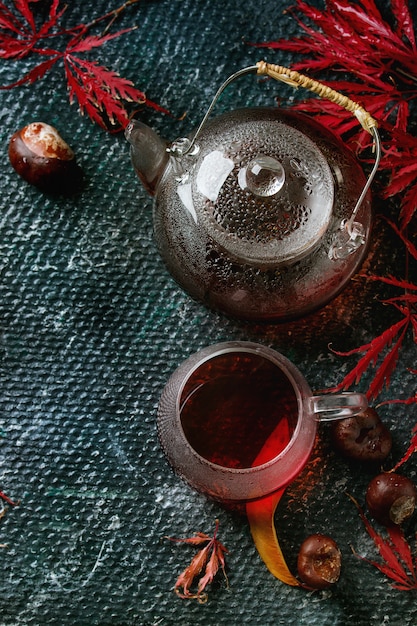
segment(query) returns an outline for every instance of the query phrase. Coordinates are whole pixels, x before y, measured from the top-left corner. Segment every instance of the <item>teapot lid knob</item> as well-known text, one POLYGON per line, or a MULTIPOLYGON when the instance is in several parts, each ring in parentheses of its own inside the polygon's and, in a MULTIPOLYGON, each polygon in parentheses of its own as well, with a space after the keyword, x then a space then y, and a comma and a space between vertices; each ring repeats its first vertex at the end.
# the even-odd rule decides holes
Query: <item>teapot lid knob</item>
POLYGON ((268 197, 273 196, 279 192, 285 183, 285 171, 280 161, 273 157, 259 154, 248 163, 246 167, 241 169, 239 173, 239 183, 243 190, 246 188, 255 195, 261 197, 268 197))

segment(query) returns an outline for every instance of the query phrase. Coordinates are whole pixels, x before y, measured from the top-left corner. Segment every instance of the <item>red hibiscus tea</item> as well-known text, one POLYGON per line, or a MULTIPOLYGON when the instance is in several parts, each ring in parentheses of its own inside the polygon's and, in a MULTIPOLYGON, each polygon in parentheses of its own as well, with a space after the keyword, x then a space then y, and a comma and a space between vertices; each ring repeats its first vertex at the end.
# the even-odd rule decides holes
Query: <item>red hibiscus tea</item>
POLYGON ((167 459, 176 473, 198 491, 223 502, 245 502, 262 497, 288 485, 300 472, 308 460, 314 445, 318 422, 351 417, 368 408, 367 398, 362 394, 352 393, 314 395, 304 377, 294 364, 277 351, 253 342, 229 341, 204 348, 190 356, 177 367, 164 386, 158 406, 157 424, 160 443, 167 459))
POLYGON ((297 397, 291 382, 278 366, 267 358, 252 352, 233 351, 220 354, 200 364, 187 380, 180 396, 180 419, 185 436, 192 448, 201 456, 213 463, 229 468, 246 468, 266 462, 277 456, 288 444, 296 427, 298 416, 298 406, 297 397), (274 431, 273 445, 263 451, 262 460, 256 458, 266 441, 274 431))

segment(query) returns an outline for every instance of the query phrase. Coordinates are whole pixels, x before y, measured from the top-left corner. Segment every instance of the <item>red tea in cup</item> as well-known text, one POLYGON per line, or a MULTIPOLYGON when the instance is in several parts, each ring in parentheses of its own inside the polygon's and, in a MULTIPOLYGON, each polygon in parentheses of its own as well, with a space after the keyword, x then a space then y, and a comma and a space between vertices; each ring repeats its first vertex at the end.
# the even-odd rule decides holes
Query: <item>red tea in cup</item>
POLYGON ((158 429, 161 445, 171 465, 180 476, 196 489, 216 499, 224 501, 246 501, 264 496, 286 485, 297 476, 306 463, 313 448, 318 421, 337 419, 354 415, 367 408, 367 399, 361 394, 354 393, 314 395, 300 371, 283 355, 272 349, 252 342, 233 341, 207 347, 192 355, 177 368, 164 387, 158 407, 158 429))
POLYGON ((270 435, 275 431, 275 444, 263 462, 270 460, 280 453, 288 444, 297 424, 298 409, 297 396, 289 379, 275 363, 256 353, 236 352, 226 352, 202 363, 189 377, 181 394, 180 403, 180 418, 185 437, 195 451, 210 462, 229 468, 248 468, 252 466, 259 452, 270 435))

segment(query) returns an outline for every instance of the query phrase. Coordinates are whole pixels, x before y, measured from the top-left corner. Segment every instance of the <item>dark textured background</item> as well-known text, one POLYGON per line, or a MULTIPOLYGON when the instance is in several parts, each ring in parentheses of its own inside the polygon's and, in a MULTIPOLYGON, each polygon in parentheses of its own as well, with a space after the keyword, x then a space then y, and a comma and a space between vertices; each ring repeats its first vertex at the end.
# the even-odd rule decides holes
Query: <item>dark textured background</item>
MULTIPOLYGON (((191 353, 208 344, 230 339, 252 339, 279 349, 302 370, 314 390, 338 383, 355 362, 332 355, 328 346, 346 350, 366 342, 386 327, 392 313, 376 301, 388 293, 357 278, 330 306, 298 323, 260 326, 233 321, 208 310, 182 292, 166 272, 153 244, 151 202, 134 177, 124 136, 107 134, 69 106, 62 68, 57 66, 44 80, 32 86, 1 93, 0 302, 0 488, 22 503, 0 520, 0 541, 9 547, 0 551, 0 624, 18 626, 157 626, 302 625, 409 626, 417 623, 416 594, 394 591, 382 575, 352 554, 351 545, 361 554, 374 559, 376 552, 345 492, 352 492, 361 502, 371 474, 360 467, 353 467, 335 455, 324 426, 311 465, 291 488, 277 513, 276 525, 291 568, 301 540, 311 532, 328 532, 339 542, 344 558, 343 576, 334 590, 312 594, 285 586, 270 575, 255 551, 245 519, 196 494, 171 472, 158 445, 155 424, 156 407, 163 385, 175 367, 191 353), (70 199, 48 197, 20 180, 7 162, 7 142, 16 129, 35 119, 54 124, 74 149, 87 178, 83 194, 70 199), (219 577, 204 606, 178 599, 172 590, 176 577, 192 557, 193 549, 163 540, 164 535, 184 536, 211 529, 219 517, 221 538, 228 548, 229 591, 219 577)), ((143 2, 123 14, 118 29, 136 23, 139 29, 96 50, 94 57, 145 89, 149 97, 173 111, 171 118, 147 110, 141 117, 171 139, 189 132, 200 120, 215 90, 230 73, 265 56, 272 62, 290 63, 292 58, 251 48, 244 42, 268 40, 298 32, 295 21, 283 14, 284 0, 209 2, 202 0, 158 0, 143 2)), ((401 245, 377 220, 367 266, 373 270, 403 272, 401 245)), ((249 76, 225 95, 218 109, 254 104, 270 105, 283 91, 277 84, 260 84, 249 76)), ((416 420, 415 408, 383 407, 380 415, 394 430, 394 461, 402 455, 416 420)), ((406 368, 415 366, 415 348, 409 336, 390 390, 382 398, 409 397, 415 392, 415 377, 406 368)), ((71 1, 66 12, 67 24, 90 20, 118 3, 71 1)), ((0 83, 10 82, 20 77, 34 62, 0 64, 0 83)), ((413 458, 404 470, 415 479, 416 462, 413 458)), ((365 391, 369 378, 365 377, 359 388, 365 391)))

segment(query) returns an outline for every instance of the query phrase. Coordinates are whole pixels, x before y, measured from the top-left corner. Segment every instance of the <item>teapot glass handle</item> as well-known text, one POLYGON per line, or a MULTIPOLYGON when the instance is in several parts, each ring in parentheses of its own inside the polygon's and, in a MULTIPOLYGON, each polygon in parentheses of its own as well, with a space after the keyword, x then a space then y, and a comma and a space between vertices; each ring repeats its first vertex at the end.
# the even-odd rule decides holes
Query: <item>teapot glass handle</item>
POLYGON ((354 115, 362 126, 373 138, 373 150, 375 154, 375 162, 349 219, 342 222, 340 230, 337 234, 329 251, 329 257, 335 260, 346 257, 365 243, 365 236, 362 224, 354 220, 370 187, 379 166, 381 155, 381 144, 379 134, 377 129, 378 125, 377 121, 360 105, 346 96, 317 81, 295 71, 279 65, 275 65, 260 61, 255 65, 244 68, 231 75, 220 87, 214 97, 203 119, 191 140, 187 142, 186 146, 182 146, 179 155, 177 147, 171 146, 171 152, 177 151, 177 156, 183 156, 190 152, 196 140, 212 111, 221 94, 231 82, 244 75, 251 73, 268 76, 297 88, 301 86, 316 94, 337 104, 354 115))

